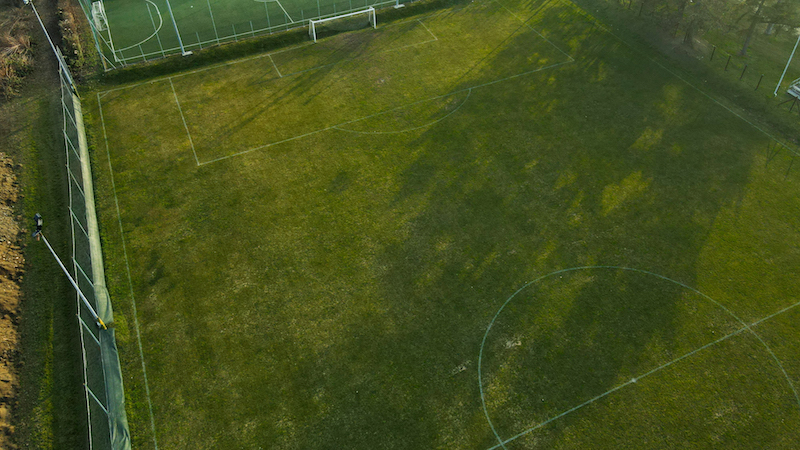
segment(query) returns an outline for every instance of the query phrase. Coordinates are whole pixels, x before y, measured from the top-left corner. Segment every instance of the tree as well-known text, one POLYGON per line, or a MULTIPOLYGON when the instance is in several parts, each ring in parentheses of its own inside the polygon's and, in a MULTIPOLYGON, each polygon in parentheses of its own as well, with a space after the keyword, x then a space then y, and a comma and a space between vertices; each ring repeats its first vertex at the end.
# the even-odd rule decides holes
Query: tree
POLYGON ((744 56, 747 52, 758 25, 764 23, 775 25, 786 25, 792 27, 796 27, 800 25, 800 3, 794 0, 746 0, 747 9, 745 13, 741 18, 749 16, 749 23, 742 48, 739 53, 744 56))

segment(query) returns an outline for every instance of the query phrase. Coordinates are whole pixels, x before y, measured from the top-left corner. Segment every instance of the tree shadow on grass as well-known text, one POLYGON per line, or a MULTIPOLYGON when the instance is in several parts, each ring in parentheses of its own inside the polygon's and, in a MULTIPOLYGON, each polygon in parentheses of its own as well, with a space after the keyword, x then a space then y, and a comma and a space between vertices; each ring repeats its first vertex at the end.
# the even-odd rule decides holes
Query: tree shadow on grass
MULTIPOLYGON (((414 397, 428 399, 412 407, 422 418, 440 415, 457 416, 452 425, 480 424, 482 417, 475 374, 477 353, 483 331, 503 301, 529 280, 558 269, 590 265, 612 265, 644 269, 693 285, 698 257, 720 209, 740 200, 753 156, 749 151, 761 138, 682 83, 574 14, 565 22, 561 6, 540 9, 542 23, 563 25, 547 37, 568 49, 576 63, 475 91, 456 117, 433 126, 409 147, 419 150, 413 163, 403 172, 401 188, 394 200, 396 207, 420 207, 406 239, 385 247, 380 258, 385 267, 383 300, 396 328, 373 335, 374 345, 384 349, 385 364, 404 368, 401 385, 420 387, 414 397), (467 375, 455 382, 450 374, 463 366, 467 375)), ((576 307, 564 314, 561 332, 569 334, 580 351, 561 353, 559 364, 569 374, 601 358, 602 370, 581 374, 555 389, 564 410, 616 386, 620 375, 630 371, 630 361, 643 360, 651 337, 674 337, 675 318, 684 300, 681 290, 652 287, 658 295, 621 293, 614 308, 597 308, 602 292, 623 289, 628 283, 610 278, 588 284, 573 295, 576 307), (608 333, 630 331, 623 343, 613 340, 608 333), (620 354, 595 354, 601 348, 617 348, 620 354), (579 331, 594 327, 602 332, 582 335, 579 331), (650 308, 659 314, 645 314, 650 308)), ((465 432, 472 447, 496 444, 486 422, 465 432)), ((508 389, 530 395, 530 378, 520 377, 508 389)), ((560 344, 556 338, 538 342, 536 353, 551 353, 560 344)), ((498 65, 515 55, 495 54, 498 65)), ((522 430, 504 429, 505 437, 522 430)))

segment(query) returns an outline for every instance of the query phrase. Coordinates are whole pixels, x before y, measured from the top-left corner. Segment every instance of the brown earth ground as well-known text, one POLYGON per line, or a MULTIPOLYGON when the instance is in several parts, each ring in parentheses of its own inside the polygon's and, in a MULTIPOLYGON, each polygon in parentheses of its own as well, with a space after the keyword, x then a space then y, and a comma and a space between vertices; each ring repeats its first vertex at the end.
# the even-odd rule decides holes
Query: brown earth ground
POLYGON ((19 336, 17 328, 20 299, 19 283, 22 278, 24 263, 23 255, 19 243, 21 231, 14 209, 18 198, 18 186, 14 172, 15 167, 10 157, 0 152, 0 449, 14 449, 14 427, 12 423, 12 412, 16 405, 16 394, 18 387, 17 365, 19 361, 19 336))

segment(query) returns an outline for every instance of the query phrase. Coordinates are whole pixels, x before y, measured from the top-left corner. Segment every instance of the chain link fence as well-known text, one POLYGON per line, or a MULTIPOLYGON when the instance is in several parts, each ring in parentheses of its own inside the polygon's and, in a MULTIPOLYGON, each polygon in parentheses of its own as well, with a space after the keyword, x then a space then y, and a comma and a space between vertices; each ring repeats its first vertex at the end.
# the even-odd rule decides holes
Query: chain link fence
MULTIPOLYGON (((92 181, 82 117, 81 102, 76 94, 66 67, 63 63, 59 71, 61 83, 61 103, 63 115, 63 134, 65 143, 69 190, 69 208, 72 236, 72 258, 67 265, 71 270, 71 274, 85 297, 105 324, 113 324, 113 315, 108 292, 105 286, 102 256, 94 204, 92 181)), ((125 410, 123 385, 113 326, 106 329, 101 328, 90 311, 76 294, 77 315, 80 326, 84 384, 88 430, 88 445, 91 450, 100 449, 127 450, 131 448, 130 437, 125 410)))

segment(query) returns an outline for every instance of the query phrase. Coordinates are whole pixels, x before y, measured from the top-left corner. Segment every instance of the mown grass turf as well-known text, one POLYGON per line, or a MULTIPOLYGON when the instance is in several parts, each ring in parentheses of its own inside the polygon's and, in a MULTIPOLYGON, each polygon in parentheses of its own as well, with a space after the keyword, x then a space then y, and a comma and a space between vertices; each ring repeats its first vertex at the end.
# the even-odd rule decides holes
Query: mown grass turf
POLYGON ((136 448, 154 446, 133 313, 134 297, 159 448, 489 448, 524 432, 506 448, 624 448, 695 446, 791 448, 800 417, 795 385, 800 383, 795 309, 761 320, 797 303, 798 239, 798 175, 786 150, 773 157, 764 134, 597 26, 567 2, 473 2, 401 24, 329 38, 330 55, 312 46, 99 94, 95 125, 109 140, 95 140, 98 187, 109 274, 136 448), (563 272, 526 287, 500 311, 507 299, 528 282, 558 270, 585 266, 616 266, 563 272), (421 23, 437 40, 423 43, 412 35, 421 23), (318 68, 280 78, 281 67, 318 68))

